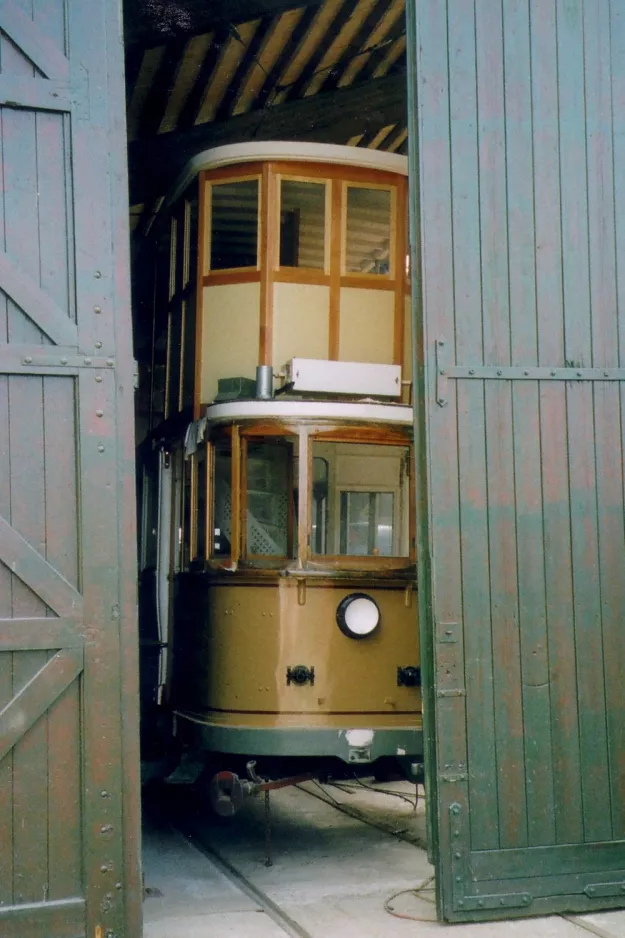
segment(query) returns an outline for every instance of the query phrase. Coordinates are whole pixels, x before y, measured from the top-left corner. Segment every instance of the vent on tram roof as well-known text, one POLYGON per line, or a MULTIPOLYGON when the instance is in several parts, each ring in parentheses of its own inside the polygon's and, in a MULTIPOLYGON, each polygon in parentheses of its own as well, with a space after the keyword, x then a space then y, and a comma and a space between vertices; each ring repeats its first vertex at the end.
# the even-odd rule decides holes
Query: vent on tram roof
POLYGON ((401 396, 401 367, 397 365, 294 358, 285 365, 285 383, 294 391, 313 393, 397 397, 401 396))

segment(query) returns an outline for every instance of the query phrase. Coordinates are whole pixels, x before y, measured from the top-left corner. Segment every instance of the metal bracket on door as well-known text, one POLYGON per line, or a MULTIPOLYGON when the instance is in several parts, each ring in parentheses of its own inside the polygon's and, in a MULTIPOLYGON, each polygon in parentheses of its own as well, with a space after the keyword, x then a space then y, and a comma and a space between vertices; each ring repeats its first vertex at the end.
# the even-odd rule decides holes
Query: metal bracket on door
POLYGON ((465 811, 460 803, 455 802, 449 806, 449 847, 451 852, 452 898, 454 911, 463 912, 528 908, 533 902, 531 894, 522 892, 510 893, 481 894, 474 891, 477 887, 472 879, 470 868, 470 851, 468 842, 469 832, 465 820, 465 811))
POLYGON ((603 381, 614 382, 625 381, 625 368, 563 367, 479 365, 472 366, 450 365, 446 364, 446 340, 441 337, 435 341, 436 385, 436 403, 443 408, 447 403, 447 381, 462 379, 494 380, 559 381, 571 382, 590 381, 603 381))

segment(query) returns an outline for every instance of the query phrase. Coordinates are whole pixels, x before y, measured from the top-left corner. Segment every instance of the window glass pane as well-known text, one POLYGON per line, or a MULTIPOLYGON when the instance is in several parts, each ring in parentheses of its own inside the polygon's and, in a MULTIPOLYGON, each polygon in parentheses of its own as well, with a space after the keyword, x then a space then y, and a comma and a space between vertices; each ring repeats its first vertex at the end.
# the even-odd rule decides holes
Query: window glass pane
POLYGON ((266 442, 247 442, 247 498, 246 505, 247 551, 249 556, 261 555, 286 557, 293 555, 295 506, 293 459, 293 444, 287 440, 266 442))
POLYGON ((311 548, 313 554, 360 556, 409 556, 410 485, 409 477, 410 463, 409 447, 337 442, 327 443, 315 440, 313 444, 313 457, 311 507, 311 548))
POLYGON ((210 270, 218 270, 245 267, 257 267, 259 185, 256 179, 241 181, 215 184, 211 186, 210 270))
POLYGON ((312 534, 311 541, 313 553, 322 554, 327 552, 326 548, 328 520, 327 516, 328 506, 328 492, 329 470, 327 460, 318 456, 313 458, 312 467, 313 476, 312 483, 312 534))
POLYGON ((325 269, 325 210, 326 184, 283 179, 281 183, 280 242, 280 265, 288 267, 300 267, 318 269, 325 269))
POLYGON ((212 556, 229 556, 231 552, 232 493, 231 484, 232 460, 231 446, 229 441, 220 441, 215 444, 214 461, 214 528, 212 550, 212 556))
POLYGON ((349 273, 388 274, 390 270, 391 217, 391 191, 387 189, 372 189, 361 187, 347 186, 346 246, 345 270, 349 273))

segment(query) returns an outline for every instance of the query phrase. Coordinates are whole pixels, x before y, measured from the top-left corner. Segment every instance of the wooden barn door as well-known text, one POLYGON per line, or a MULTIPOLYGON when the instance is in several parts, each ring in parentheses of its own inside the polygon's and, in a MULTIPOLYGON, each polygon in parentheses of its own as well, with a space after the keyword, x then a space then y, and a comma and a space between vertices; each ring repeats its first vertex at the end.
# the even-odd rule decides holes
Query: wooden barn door
POLYGON ((432 850, 437 866, 439 914, 450 922, 625 905, 625 571, 623 436, 625 421, 625 5, 619 0, 409 0, 411 87, 413 202, 421 244, 413 257, 422 277, 415 318, 423 360, 420 393, 420 453, 427 480, 421 508, 421 603, 425 632, 432 850))
POLYGON ((1 0, 0 11, 0 933, 5 938, 138 938, 140 932, 134 570, 133 387, 127 259, 127 202, 125 185, 122 54, 118 4, 109 0, 1 0))

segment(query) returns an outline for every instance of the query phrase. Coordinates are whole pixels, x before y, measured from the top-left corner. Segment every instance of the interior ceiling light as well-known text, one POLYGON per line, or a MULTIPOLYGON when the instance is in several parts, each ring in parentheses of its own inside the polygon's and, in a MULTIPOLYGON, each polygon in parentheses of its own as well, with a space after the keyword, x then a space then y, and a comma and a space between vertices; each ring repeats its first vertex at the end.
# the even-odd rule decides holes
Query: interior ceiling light
POLYGON ((337 609, 336 617, 339 628, 346 636, 356 639, 366 638, 375 632, 380 622, 380 611, 375 601, 365 593, 352 593, 344 598, 340 603, 337 609))

